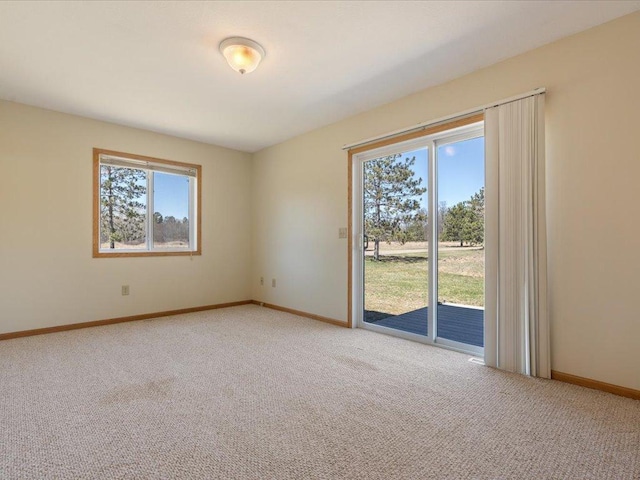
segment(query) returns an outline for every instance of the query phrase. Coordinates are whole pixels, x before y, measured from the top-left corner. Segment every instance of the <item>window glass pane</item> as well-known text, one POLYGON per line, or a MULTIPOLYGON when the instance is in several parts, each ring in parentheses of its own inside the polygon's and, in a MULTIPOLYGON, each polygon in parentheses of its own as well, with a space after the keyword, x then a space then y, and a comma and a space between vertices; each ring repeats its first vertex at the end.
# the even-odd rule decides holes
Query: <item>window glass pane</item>
POLYGON ((190 230, 189 213, 189 177, 181 175, 175 175, 166 173, 154 172, 154 186, 153 199, 154 211, 153 234, 153 248, 189 248, 189 234, 190 230))
POLYGON ((139 169, 101 165, 100 170, 100 250, 146 249, 146 192, 147 188, 146 171, 139 169))
POLYGON ((427 194, 428 176, 428 148, 420 148, 366 161, 363 165, 363 182, 364 270, 364 321, 380 326, 427 336, 428 276, 428 214, 428 198, 427 194))
POLYGON ((484 185, 485 181, 484 136, 438 146, 437 152, 437 179, 439 227, 438 232, 437 283, 438 302, 437 315, 437 336, 446 339, 478 347, 484 347, 484 273, 485 267, 484 234, 485 214, 484 185))

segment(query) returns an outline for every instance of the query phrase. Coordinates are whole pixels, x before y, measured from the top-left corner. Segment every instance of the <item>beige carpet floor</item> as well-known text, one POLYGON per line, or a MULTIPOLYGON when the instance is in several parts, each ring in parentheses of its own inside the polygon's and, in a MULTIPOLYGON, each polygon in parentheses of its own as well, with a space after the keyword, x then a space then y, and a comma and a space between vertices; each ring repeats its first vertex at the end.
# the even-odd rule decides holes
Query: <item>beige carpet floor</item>
POLYGON ((234 308, 0 342, 0 478, 67 479, 172 478, 299 479, 640 479, 640 402, 566 384, 504 373, 469 362, 466 355, 361 330, 349 330, 252 305, 234 308))

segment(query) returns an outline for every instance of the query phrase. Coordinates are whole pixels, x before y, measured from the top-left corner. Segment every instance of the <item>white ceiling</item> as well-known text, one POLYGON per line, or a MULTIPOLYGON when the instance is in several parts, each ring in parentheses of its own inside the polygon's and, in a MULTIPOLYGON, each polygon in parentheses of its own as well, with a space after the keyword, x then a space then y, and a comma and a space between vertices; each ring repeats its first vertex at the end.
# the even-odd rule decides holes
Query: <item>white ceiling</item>
POLYGON ((0 2, 0 98, 252 152, 310 130, 372 108, 639 9, 640 1, 603 1, 387 1, 141 2, 0 2), (228 36, 245 36, 262 43, 268 55, 255 72, 241 76, 228 67, 216 46, 228 36))

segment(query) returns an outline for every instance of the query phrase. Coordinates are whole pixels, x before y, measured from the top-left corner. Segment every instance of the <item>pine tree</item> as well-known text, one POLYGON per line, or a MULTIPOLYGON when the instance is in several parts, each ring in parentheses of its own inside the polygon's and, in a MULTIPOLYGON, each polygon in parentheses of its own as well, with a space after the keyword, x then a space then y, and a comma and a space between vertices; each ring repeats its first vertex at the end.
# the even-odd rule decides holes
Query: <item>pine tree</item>
POLYGON ((469 220, 467 223, 464 235, 466 241, 471 245, 484 244, 484 223, 485 209, 484 186, 476 193, 475 193, 467 203, 467 207, 470 212, 468 216, 469 220))
POLYGON ((364 214, 365 232, 374 243, 374 259, 379 261, 379 247, 380 241, 399 241, 403 243, 407 240, 407 226, 414 222, 418 221, 421 214, 419 197, 426 192, 426 188, 422 187, 422 178, 414 178, 414 171, 415 157, 402 159, 400 153, 364 162, 364 214))
POLYGON ((146 205, 140 201, 146 193, 146 174, 143 170, 105 165, 101 165, 100 174, 101 230, 101 243, 109 241, 109 248, 115 249, 115 242, 134 243, 139 243, 144 240, 146 233, 145 229, 146 205))
POLYGON ((459 202, 459 203, 448 209, 444 217, 442 233, 441 239, 444 241, 455 241, 459 242, 461 247, 464 245, 465 237, 465 230, 469 221, 469 211, 466 205, 466 202, 459 202))
POLYGON ((455 241, 460 242, 461 247, 466 243, 470 245, 476 245, 484 243, 484 186, 467 201, 461 202, 446 210, 443 220, 441 240, 446 241, 455 241))

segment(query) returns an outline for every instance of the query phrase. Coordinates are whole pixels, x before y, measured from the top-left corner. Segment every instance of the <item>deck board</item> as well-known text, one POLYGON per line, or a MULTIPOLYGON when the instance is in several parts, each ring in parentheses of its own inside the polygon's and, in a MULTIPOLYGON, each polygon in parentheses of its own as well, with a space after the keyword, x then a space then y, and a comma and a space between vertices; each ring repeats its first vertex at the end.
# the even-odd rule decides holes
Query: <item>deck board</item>
MULTIPOLYGON (((484 347, 484 310, 450 305, 438 305, 438 337, 480 347, 484 347)), ((428 332, 427 320, 428 306, 396 316, 391 315, 381 319, 368 320, 365 312, 365 322, 426 336, 428 332)), ((376 315, 378 319, 380 314, 376 315)))

